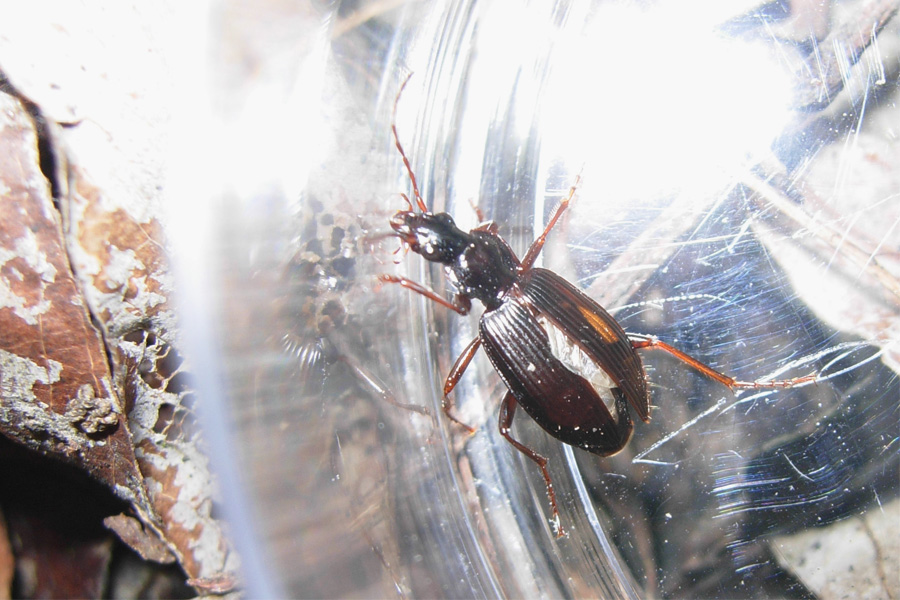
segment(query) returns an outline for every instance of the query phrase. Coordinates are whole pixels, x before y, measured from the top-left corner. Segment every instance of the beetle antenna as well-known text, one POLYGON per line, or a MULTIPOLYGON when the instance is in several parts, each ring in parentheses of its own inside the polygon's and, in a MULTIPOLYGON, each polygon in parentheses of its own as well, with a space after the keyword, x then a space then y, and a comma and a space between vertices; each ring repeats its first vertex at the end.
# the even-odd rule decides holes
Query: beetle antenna
POLYGON ((396 125, 396 117, 399 100, 405 88, 413 73, 410 73, 403 82, 397 95, 394 102, 392 113, 391 127, 396 147, 402 158, 412 184, 416 203, 423 214, 428 212, 425 204, 420 194, 418 187, 416 178, 410 163, 400 142, 396 125))

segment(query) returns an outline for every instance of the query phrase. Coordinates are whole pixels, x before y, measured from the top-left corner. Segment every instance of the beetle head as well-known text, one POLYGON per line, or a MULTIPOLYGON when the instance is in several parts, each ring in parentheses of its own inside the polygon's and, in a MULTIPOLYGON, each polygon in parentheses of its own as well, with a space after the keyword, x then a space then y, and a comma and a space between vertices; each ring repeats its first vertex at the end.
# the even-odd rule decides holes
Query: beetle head
POLYGON ((408 245, 411 250, 430 261, 446 264, 454 263, 470 242, 468 234, 458 228, 450 215, 446 213, 437 213, 405 211, 400 211, 394 215, 390 222, 392 228, 404 243, 408 245))

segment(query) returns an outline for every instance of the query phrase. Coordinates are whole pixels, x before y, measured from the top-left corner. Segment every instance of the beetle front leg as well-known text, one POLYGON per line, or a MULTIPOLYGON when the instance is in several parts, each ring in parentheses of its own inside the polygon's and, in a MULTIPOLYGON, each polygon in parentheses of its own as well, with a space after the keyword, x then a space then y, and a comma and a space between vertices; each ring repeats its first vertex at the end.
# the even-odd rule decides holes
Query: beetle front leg
POLYGON ((719 372, 705 364, 681 351, 653 337, 635 336, 630 336, 633 347, 637 349, 656 348, 667 352, 704 375, 720 383, 733 390, 742 389, 786 388, 805 383, 813 382, 817 379, 815 374, 784 380, 768 380, 748 382, 740 381, 719 372))
POLYGON ((579 173, 569 191, 568 195, 557 204, 543 232, 532 244, 521 261, 522 269, 526 271, 531 268, 541 251, 551 230, 553 229, 559 219, 569 206, 581 181, 581 175, 579 173))
POLYGON ((542 472, 546 485, 552 511, 552 522, 558 538, 567 535, 561 524, 557 502, 553 484, 547 467, 548 459, 530 449, 511 437, 509 432, 518 403, 511 392, 507 392, 500 406, 499 431, 505 439, 539 466, 542 472))
POLYGON ((471 307, 471 303, 467 296, 456 295, 453 302, 447 300, 429 288, 407 278, 388 274, 379 274, 378 279, 384 283, 393 283, 398 284, 433 301, 454 311, 463 316, 467 315, 471 307))

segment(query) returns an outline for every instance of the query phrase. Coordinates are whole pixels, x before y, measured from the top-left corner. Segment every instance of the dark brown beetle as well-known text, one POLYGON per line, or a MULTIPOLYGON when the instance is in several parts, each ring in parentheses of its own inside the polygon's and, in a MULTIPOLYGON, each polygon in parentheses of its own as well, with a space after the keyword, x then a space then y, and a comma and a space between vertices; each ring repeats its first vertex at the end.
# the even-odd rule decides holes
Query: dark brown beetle
POLYGON ((557 536, 566 535, 559 522, 558 507, 546 459, 511 437, 510 427, 519 404, 546 432, 563 442, 605 457, 620 452, 634 432, 628 406, 646 423, 650 420, 650 398, 638 349, 653 348, 663 349, 702 373, 732 389, 788 387, 815 380, 813 375, 784 380, 745 382, 731 378, 655 338, 628 334, 605 309, 553 271, 532 267, 548 235, 571 202, 579 180, 554 210, 542 234, 533 242, 521 262, 500 235, 494 222, 483 223, 468 233, 457 228, 450 214, 429 212, 419 192, 415 176, 400 142, 395 124, 397 103, 410 77, 406 78, 394 103, 393 137, 407 170, 413 189, 415 204, 403 193, 409 209, 396 213, 389 223, 406 247, 430 261, 445 265, 446 275, 458 292, 451 302, 429 289, 404 277, 380 275, 382 282, 397 283, 465 316, 470 311, 472 298, 481 301, 485 308, 479 324, 479 336, 460 354, 445 382, 443 410, 448 417, 474 434, 474 430, 453 416, 449 395, 481 345, 509 390, 500 405, 499 430, 506 439, 541 468, 549 496, 557 536))

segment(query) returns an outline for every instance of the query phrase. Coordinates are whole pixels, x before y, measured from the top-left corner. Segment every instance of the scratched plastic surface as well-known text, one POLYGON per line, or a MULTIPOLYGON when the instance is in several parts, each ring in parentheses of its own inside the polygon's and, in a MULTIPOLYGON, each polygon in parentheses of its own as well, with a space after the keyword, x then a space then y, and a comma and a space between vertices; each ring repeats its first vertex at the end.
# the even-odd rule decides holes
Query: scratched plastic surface
POLYGON ((889 551, 897 532, 868 519, 898 524, 900 272, 900 145, 896 6, 885 2, 793 3, 739 3, 648 2, 509 2, 316 3, 301 9, 278 3, 226 4, 212 33, 219 44, 213 65, 225 123, 250 126, 245 165, 217 208, 213 249, 222 287, 206 290, 218 311, 210 317, 219 342, 203 365, 220 387, 227 412, 210 421, 210 438, 232 452, 236 476, 222 496, 237 517, 251 593, 306 597, 827 597, 837 584, 808 569, 809 553, 832 525, 853 518, 863 524, 846 545, 830 545, 825 558, 834 573, 861 571, 842 547, 875 548, 853 588, 866 579, 896 597, 896 560, 889 551), (607 460, 561 445, 519 413, 513 429, 518 439, 549 458, 567 537, 555 539, 540 471, 498 436, 496 411, 504 388, 483 355, 473 362, 454 392, 460 418, 479 429, 470 439, 440 414, 440 386, 455 358, 476 333, 480 306, 464 319, 397 286, 377 286, 377 273, 404 274, 451 296, 440 270, 398 250, 386 224, 412 191, 390 135, 391 109, 401 81, 414 72, 398 108, 397 127, 430 208, 451 212, 463 228, 476 225, 476 205, 521 256, 579 172, 584 180, 571 211, 551 236, 541 260, 614 312, 627 331, 655 336, 744 381, 819 373, 819 382, 789 390, 731 393, 667 356, 644 352, 654 414, 620 455, 607 460))

